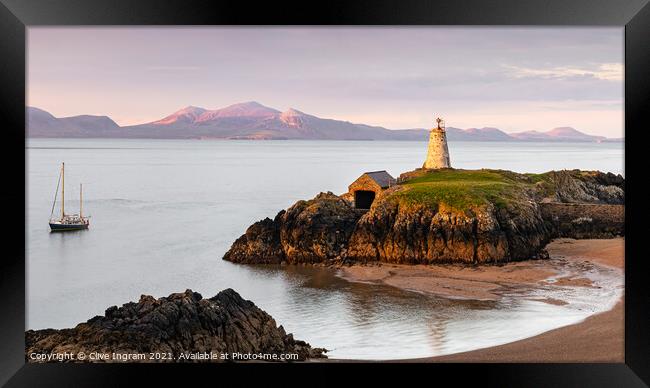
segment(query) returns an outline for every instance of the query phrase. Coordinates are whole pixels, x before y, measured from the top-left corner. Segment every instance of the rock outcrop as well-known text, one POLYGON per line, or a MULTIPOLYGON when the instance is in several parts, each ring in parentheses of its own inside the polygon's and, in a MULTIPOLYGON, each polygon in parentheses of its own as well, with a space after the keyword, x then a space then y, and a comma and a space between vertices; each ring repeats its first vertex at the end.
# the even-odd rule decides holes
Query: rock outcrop
POLYGON ((267 218, 250 226, 245 234, 238 238, 224 257, 225 260, 244 263, 317 263, 333 259, 340 256, 347 244, 358 220, 362 214, 354 209, 351 203, 330 192, 321 193, 311 200, 307 201, 301 200, 286 210, 280 211, 273 220, 267 218))
POLYGON ((325 349, 313 348, 307 343, 293 338, 292 334, 287 334, 282 326, 277 326, 273 318, 250 301, 244 299, 232 289, 227 289, 206 300, 198 293, 188 290, 157 299, 144 294, 137 303, 131 302, 120 307, 114 306, 107 309, 104 316, 97 316, 70 329, 60 329, 30 330, 26 332, 26 362, 46 362, 44 357, 34 358, 34 354, 42 355, 84 352, 85 360, 73 359, 68 361, 116 361, 111 358, 103 360, 90 360, 91 353, 108 354, 116 353, 145 355, 145 359, 136 359, 142 362, 165 362, 228 361, 224 359, 206 359, 204 354, 228 354, 231 361, 233 354, 295 355, 296 360, 324 357, 325 349), (155 353, 157 358, 150 358, 149 353, 155 353))
POLYGON ((367 212, 355 210, 349 196, 339 196, 323 192, 310 201, 300 201, 285 211, 280 211, 274 220, 266 219, 252 225, 231 247, 223 259, 240 263, 349 263, 378 261, 396 263, 434 263, 457 262, 472 264, 495 263, 548 257, 543 247, 554 237, 599 238, 624 234, 624 224, 618 216, 624 204, 624 179, 617 175, 586 171, 561 171, 542 174, 521 174, 498 170, 473 171, 448 169, 435 172, 419 170, 401 175, 399 184, 381 193, 367 212), (589 203, 596 218, 575 220, 557 216, 552 204, 565 204, 589 203), (615 206, 614 210, 594 209, 600 206, 615 206), (438 176, 426 174, 446 174, 438 176))
POLYGON ((623 204, 625 199, 624 192, 624 185, 625 181, 622 176, 609 173, 604 173, 596 171, 587 171, 574 170, 570 171, 554 171, 547 173, 548 178, 552 183, 555 190, 555 201, 563 203, 591 203, 614 204, 623 204))
POLYGON ((542 214, 547 226, 551 231, 554 236, 580 239, 585 238, 610 238, 623 235, 625 227, 624 205, 612 204, 572 203, 541 203, 542 214))
POLYGON ((395 263, 424 264, 452 262, 460 262, 472 264, 491 263, 545 257, 545 253, 542 249, 551 239, 535 203, 524 204, 524 207, 498 208, 492 204, 460 212, 440 207, 436 208, 420 204, 416 205, 405 205, 400 202, 383 199, 359 220, 349 242, 345 257, 348 261, 357 262, 379 261, 395 263))

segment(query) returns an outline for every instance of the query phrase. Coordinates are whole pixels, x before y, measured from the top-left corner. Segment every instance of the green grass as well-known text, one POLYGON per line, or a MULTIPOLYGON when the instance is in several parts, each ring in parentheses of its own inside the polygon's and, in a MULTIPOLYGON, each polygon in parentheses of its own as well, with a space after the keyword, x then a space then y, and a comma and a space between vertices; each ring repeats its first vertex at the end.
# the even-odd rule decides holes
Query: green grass
POLYGON ((523 174, 530 179, 532 183, 547 182, 549 181, 549 178, 548 173, 525 173, 527 174, 523 174))
POLYGON ((522 190, 527 186, 532 186, 535 182, 525 176, 508 171, 494 170, 468 170, 444 169, 442 170, 428 171, 401 184, 404 189, 395 193, 395 198, 404 204, 424 204, 428 206, 449 207, 455 210, 462 211, 475 207, 482 206, 490 202, 499 207, 503 207, 522 198, 522 190))

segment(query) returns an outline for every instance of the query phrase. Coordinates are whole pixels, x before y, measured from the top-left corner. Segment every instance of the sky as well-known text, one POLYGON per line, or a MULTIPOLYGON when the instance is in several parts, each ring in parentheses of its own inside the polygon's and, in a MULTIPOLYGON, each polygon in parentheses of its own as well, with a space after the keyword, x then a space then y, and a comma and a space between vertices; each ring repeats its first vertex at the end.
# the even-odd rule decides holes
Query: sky
POLYGON ((188 105, 214 109, 245 101, 255 101, 282 111, 292 108, 317 116, 398 129, 432 127, 434 116, 443 116, 447 125, 460 128, 479 127, 496 127, 509 132, 570 126, 587 133, 611 137, 623 137, 623 80, 624 36, 622 27, 498 27, 211 27, 28 27, 27 81, 27 105, 43 109, 58 117, 86 114, 107 115, 121 125, 139 124, 160 119, 188 105))

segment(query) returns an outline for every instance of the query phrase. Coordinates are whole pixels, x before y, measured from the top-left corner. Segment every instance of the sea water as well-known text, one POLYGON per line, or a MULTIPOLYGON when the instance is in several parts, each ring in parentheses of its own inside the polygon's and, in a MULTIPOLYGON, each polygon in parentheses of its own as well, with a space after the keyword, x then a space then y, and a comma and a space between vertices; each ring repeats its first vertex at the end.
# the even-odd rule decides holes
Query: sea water
MULTIPOLYGON (((426 154, 426 142, 389 141, 233 141, 70 139, 29 139, 27 143, 27 239, 26 243, 27 329, 71 327, 96 315, 102 315, 107 307, 137 300, 143 293, 159 297, 190 288, 209 298, 229 286, 267 312, 297 338, 330 350, 330 358, 383 359, 423 357, 491 346, 524 338, 583 319, 588 315, 611 307, 621 295, 623 280, 620 272, 596 274, 605 287, 567 290, 559 297, 576 302, 562 307, 512 296, 499 301, 451 300, 404 291, 381 285, 350 283, 337 277, 333 269, 291 266, 236 265, 221 259, 234 240, 251 224, 266 217, 272 217, 298 200, 312 198, 321 191, 347 192, 347 185, 365 171, 386 170, 394 176, 421 166, 426 154), (66 212, 78 211, 79 183, 84 185, 84 214, 90 215, 90 231, 50 234, 48 223, 61 163, 66 162, 66 212)), ((623 174, 623 143, 561 143, 449 142, 452 166, 458 168, 493 168, 529 172, 579 168, 623 174)))

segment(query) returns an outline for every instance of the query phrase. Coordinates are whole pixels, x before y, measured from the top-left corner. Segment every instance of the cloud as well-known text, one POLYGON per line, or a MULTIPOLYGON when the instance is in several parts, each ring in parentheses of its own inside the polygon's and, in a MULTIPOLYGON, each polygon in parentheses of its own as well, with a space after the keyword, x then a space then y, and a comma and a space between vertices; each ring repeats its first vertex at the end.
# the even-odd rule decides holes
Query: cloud
POLYGON ((514 66, 503 66, 513 71, 512 76, 516 78, 532 78, 555 79, 566 79, 576 77, 592 77, 599 80, 612 81, 623 81, 623 63, 605 63, 600 65, 593 69, 574 67, 568 67, 536 68, 529 68, 514 66))

